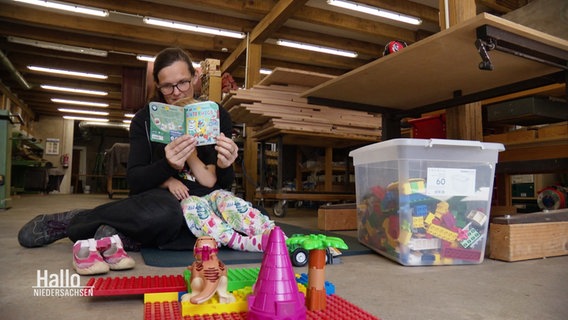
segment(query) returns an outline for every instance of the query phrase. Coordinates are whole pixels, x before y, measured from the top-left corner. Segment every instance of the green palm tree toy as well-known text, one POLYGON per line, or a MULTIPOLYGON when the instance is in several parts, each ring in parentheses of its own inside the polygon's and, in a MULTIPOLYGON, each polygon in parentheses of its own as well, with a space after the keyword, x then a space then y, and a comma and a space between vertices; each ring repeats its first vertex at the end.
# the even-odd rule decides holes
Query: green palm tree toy
POLYGON ((321 234, 310 234, 308 235, 294 235, 286 240, 287 246, 300 246, 309 252, 308 267, 308 284, 306 300, 306 308, 311 311, 324 310, 326 307, 325 276, 326 250, 329 247, 340 249, 348 249, 347 245, 341 238, 328 236, 321 234))

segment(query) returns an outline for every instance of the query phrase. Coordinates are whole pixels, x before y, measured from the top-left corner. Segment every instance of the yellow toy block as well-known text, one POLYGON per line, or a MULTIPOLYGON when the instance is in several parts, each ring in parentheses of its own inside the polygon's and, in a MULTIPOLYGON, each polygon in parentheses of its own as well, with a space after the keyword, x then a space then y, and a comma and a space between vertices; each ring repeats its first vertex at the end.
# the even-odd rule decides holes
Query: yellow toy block
POLYGON ((241 289, 233 291, 232 293, 236 300, 235 302, 226 304, 224 303, 219 303, 218 297, 216 295, 205 303, 201 304, 193 304, 190 302, 181 302, 182 310, 182 317, 209 314, 217 314, 237 312, 244 312, 248 311, 248 306, 247 297, 252 291, 252 287, 246 287, 241 289))
POLYGON ((401 230, 399 234, 398 240, 400 244, 405 245, 407 245, 409 242, 412 236, 412 232, 407 230, 401 230))
POLYGON ((177 292, 166 292, 164 293, 148 293, 144 294, 144 303, 166 302, 177 301, 178 301, 179 293, 177 292))
POLYGON ((433 213, 429 212, 424 221, 425 224, 427 225, 431 225, 433 220, 434 220, 435 216, 433 213))
POLYGON ((419 178, 414 178, 416 179, 409 179, 408 182, 404 183, 402 186, 402 193, 406 195, 412 194, 415 193, 424 193, 425 191, 425 185, 424 180, 419 178))
POLYGON ((412 227, 416 229, 421 228, 425 228, 424 221, 424 217, 422 216, 413 216, 412 219, 412 227))
POLYGON ((358 203, 357 206, 357 210, 361 212, 366 212, 368 207, 367 204, 363 203, 358 203))
POLYGON ((438 219, 442 219, 440 218, 449 211, 449 205, 447 202, 443 201, 442 201, 438 203, 436 207, 435 215, 438 219))
POLYGON ((455 241, 457 238, 457 232, 452 231, 443 227, 433 224, 432 224, 427 228, 427 233, 428 233, 438 238, 451 242, 455 241))

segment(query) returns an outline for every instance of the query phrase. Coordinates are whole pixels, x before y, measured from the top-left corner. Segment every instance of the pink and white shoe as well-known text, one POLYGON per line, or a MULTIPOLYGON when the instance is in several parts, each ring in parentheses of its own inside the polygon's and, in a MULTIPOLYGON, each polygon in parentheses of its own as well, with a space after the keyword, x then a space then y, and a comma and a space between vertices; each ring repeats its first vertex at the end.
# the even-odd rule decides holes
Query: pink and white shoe
POLYGON ((116 234, 109 237, 105 237, 96 241, 97 248, 101 253, 104 260, 108 265, 111 270, 124 270, 133 268, 135 266, 135 262, 126 252, 123 247, 122 242, 119 236, 116 234))
POLYGON ((76 272, 81 275, 90 275, 107 273, 109 270, 109 265, 105 261, 97 249, 97 242, 93 239, 89 239, 87 240, 80 240, 76 242, 73 247, 73 266, 76 272))

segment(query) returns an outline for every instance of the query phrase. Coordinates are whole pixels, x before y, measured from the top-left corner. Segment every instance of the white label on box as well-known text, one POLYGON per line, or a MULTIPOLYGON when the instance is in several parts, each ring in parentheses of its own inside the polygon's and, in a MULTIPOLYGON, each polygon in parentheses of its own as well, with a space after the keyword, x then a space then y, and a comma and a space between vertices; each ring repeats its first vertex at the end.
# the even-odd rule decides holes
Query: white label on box
POLYGON ((527 174, 523 175, 512 175, 510 176, 512 185, 513 184, 528 183, 534 183, 534 175, 530 174, 527 174))
POLYGON ((475 194, 475 186, 476 170, 474 169, 435 168, 427 168, 427 177, 426 194, 432 196, 469 196, 475 194))

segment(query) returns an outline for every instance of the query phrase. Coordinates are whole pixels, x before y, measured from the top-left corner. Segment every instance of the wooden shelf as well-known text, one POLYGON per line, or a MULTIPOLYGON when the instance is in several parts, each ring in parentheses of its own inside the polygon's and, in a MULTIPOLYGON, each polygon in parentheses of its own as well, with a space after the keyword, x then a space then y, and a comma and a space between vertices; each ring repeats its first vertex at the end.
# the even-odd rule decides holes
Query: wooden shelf
MULTIPOLYGON (((345 109, 357 105, 367 106, 367 111, 410 111, 432 105, 438 104, 437 110, 447 108, 453 99, 456 105, 464 103, 455 97, 457 91, 461 92, 461 97, 485 92, 486 97, 477 101, 506 94, 504 92, 490 91, 496 88, 544 77, 557 73, 563 69, 495 50, 488 52, 495 70, 485 71, 478 68, 481 58, 474 44, 477 38, 476 33, 479 27, 490 26, 511 33, 522 39, 526 39, 543 44, 556 51, 566 59, 568 54, 568 41, 544 33, 483 12, 474 18, 470 19, 415 43, 394 54, 386 56, 306 91, 300 96, 340 101, 345 109), (414 92, 418 94, 407 94, 414 92)), ((533 88, 547 85, 534 80, 533 88)), ((510 88, 510 92, 520 91, 527 88, 510 88)))
POLYGON ((564 122, 559 124, 554 124, 533 129, 512 131, 504 134, 485 136, 483 141, 504 143, 505 147, 505 151, 499 153, 499 163, 536 160, 542 160, 568 158, 568 123, 564 122))

